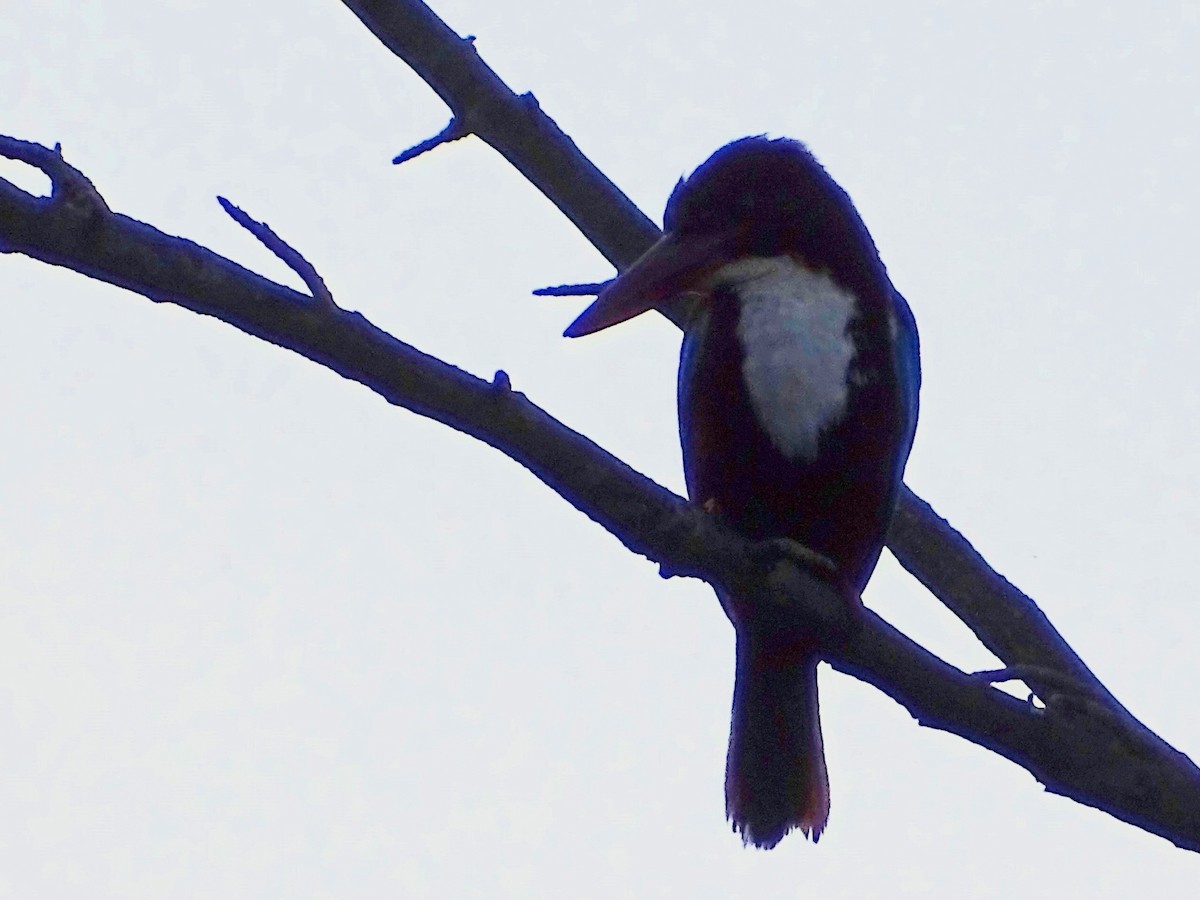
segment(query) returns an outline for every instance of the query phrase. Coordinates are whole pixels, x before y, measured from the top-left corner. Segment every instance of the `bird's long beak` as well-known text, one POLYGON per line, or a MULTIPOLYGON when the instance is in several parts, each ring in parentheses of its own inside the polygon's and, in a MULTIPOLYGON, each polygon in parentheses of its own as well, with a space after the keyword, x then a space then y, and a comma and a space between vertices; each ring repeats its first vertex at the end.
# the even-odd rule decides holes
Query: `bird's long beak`
POLYGON ((577 337, 592 333, 632 318, 699 285, 709 275, 734 255, 736 232, 729 231, 681 236, 668 231, 631 266, 603 288, 597 298, 563 333, 568 337, 577 337))

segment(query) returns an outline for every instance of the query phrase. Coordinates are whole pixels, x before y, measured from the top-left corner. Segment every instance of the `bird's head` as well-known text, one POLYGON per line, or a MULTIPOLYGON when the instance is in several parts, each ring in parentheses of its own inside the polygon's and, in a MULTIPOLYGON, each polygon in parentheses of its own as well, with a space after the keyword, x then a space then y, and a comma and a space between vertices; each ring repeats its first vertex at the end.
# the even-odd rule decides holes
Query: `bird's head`
POLYGON ((688 178, 679 180, 666 206, 663 237, 600 293, 596 300, 566 330, 567 337, 579 337, 622 322, 682 294, 709 295, 713 276, 730 262, 750 257, 770 258, 790 253, 811 268, 854 276, 856 270, 879 260, 870 237, 844 191, 832 180, 803 144, 791 139, 743 138, 720 148, 688 178))

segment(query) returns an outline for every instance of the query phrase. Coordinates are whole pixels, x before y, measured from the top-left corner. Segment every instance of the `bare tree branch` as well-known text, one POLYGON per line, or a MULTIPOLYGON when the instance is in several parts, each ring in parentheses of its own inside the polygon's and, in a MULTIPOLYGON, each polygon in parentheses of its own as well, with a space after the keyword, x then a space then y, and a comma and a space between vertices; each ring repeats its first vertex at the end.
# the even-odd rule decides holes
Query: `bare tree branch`
POLYGON ((1061 675, 1069 678, 1088 693, 1103 697, 1113 708, 1132 718, 1071 648, 1034 601, 992 569, 968 541, 907 487, 903 489, 898 512, 890 528, 888 545, 901 564, 924 585, 973 631, 988 650, 1012 667, 1025 673, 1020 677, 1040 695, 1061 687, 1061 675), (1054 678, 1046 678, 1047 673, 1058 673, 1054 678))
POLYGON ((737 591, 766 615, 835 635, 828 654, 832 666, 874 685, 905 707, 922 724, 960 735, 1025 767, 1052 791, 1069 796, 1193 850, 1200 850, 1200 771, 1157 737, 1066 696, 1039 710, 938 659, 871 612, 850 627, 839 599, 788 556, 749 542, 560 423, 512 389, 503 371, 487 383, 421 352, 371 325, 364 317, 275 284, 198 245, 111 211, 82 174, 65 163, 59 153, 9 138, 0 138, 0 154, 31 162, 50 176, 55 188, 51 198, 34 197, 0 179, 0 248, 75 270, 150 298, 216 317, 252 335, 298 353, 372 389, 389 402, 444 423, 505 452, 635 552, 658 562, 664 574, 695 576, 737 591))
MULTIPOLYGON (((417 351, 371 325, 363 316, 338 308, 314 268, 272 231, 225 202, 227 211, 302 275, 313 298, 272 282, 189 241, 111 211, 89 181, 54 149, 0 137, 0 154, 35 165, 52 179, 52 197, 36 198, 0 179, 0 251, 19 252, 221 320, 362 383, 393 403, 444 423, 500 449, 621 540, 629 549, 658 562, 664 574, 692 575, 735 590, 762 611, 832 635, 828 657, 834 667, 874 685, 907 708, 921 724, 958 734, 1023 766, 1050 789, 1102 810, 1189 849, 1200 851, 1200 770, 1121 708, 1028 598, 991 570, 966 541, 907 490, 889 542, 901 562, 967 623, 1009 667, 1000 672, 968 675, 932 655, 870 612, 852 628, 835 596, 791 559, 745 540, 567 428, 515 391, 502 371, 489 384, 417 351), (988 683, 1013 676, 1026 680, 1046 702, 1044 709, 1016 700, 988 683)), ((628 265, 656 235, 656 229, 580 153, 529 96, 516 97, 478 57, 471 42, 458 38, 422 4, 408 0, 347 2, 348 6, 445 98, 455 114, 450 129, 403 155, 421 152, 470 131, 494 146, 547 195, 618 266, 628 265)), ((679 324, 688 310, 676 307, 663 311, 679 324)))

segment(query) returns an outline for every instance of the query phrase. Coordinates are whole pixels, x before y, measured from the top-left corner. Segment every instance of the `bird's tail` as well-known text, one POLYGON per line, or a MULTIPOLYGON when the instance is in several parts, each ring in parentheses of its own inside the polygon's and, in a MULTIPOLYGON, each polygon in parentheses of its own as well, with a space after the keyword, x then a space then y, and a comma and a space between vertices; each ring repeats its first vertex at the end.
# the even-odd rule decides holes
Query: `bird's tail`
POLYGON ((726 777, 726 814, 745 842, 766 849, 774 846, 794 827, 817 842, 828 820, 829 790, 819 717, 816 671, 817 660, 811 640, 749 634, 737 629, 737 661, 726 777))

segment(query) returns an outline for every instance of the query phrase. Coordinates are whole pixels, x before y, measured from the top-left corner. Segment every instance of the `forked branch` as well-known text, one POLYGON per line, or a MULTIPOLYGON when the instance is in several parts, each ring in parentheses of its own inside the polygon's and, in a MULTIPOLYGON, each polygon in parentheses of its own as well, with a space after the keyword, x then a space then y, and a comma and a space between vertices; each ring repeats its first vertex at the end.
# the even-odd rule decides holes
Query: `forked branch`
MULTIPOLYGON (((761 551, 551 417, 513 389, 502 372, 491 382, 480 380, 389 336, 358 314, 339 308, 308 261, 263 225, 227 209, 297 270, 313 292, 311 297, 270 281, 204 248, 111 211, 85 177, 53 149, 0 137, 0 154, 32 164, 49 175, 55 189, 49 198, 34 197, 0 179, 0 251, 17 252, 213 317, 304 356, 370 388, 389 402, 444 423, 503 451, 638 553, 656 561, 665 573, 695 576, 780 608, 818 627, 837 604, 820 583, 786 558, 764 567, 761 551)), ((972 628, 1008 669, 975 677, 943 662, 870 612, 859 630, 829 653, 832 666, 876 686, 908 709, 920 723, 962 736, 1024 767, 1051 789, 1194 850, 1200 850, 1200 770, 1117 704, 1030 600, 990 569, 968 543, 908 491, 888 542, 903 564, 972 628), (1014 674, 1026 681, 1046 703, 1038 708, 995 689, 989 680, 1014 674)), ((618 266, 628 265, 655 237, 656 229, 586 160, 529 97, 516 97, 478 57, 472 42, 461 39, 416 0, 345 1, 386 45, 409 62, 448 102, 456 119, 501 152, 532 181, 618 266)), ((686 317, 686 309, 664 311, 677 323, 686 317)))

